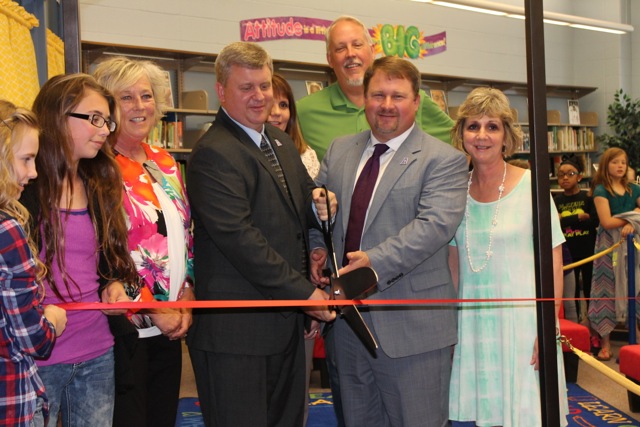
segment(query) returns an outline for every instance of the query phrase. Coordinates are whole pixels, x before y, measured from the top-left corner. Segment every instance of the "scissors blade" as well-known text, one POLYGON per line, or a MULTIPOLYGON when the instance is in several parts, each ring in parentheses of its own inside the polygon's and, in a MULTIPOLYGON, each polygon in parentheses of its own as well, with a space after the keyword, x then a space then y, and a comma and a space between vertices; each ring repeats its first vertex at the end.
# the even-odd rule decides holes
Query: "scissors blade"
MULTIPOLYGON (((362 267, 344 274, 338 278, 336 277, 332 278, 331 298, 337 300, 349 300, 362 298, 368 295, 376 286, 378 279, 376 272, 371 267, 362 267)), ((338 311, 373 356, 375 356, 378 345, 369 328, 356 306, 340 306, 338 311)))
POLYGON ((345 319, 351 328, 358 337, 373 356, 375 356, 378 345, 370 330, 366 324, 359 311, 356 306, 342 306, 342 315, 345 319))
POLYGON ((332 215, 329 197, 327 188, 324 184, 322 187, 326 198, 326 204, 328 219, 327 221, 322 221, 322 228, 325 245, 327 249, 328 254, 327 255, 332 267, 333 274, 337 277, 339 276, 338 271, 338 267, 333 242, 331 222, 332 215))

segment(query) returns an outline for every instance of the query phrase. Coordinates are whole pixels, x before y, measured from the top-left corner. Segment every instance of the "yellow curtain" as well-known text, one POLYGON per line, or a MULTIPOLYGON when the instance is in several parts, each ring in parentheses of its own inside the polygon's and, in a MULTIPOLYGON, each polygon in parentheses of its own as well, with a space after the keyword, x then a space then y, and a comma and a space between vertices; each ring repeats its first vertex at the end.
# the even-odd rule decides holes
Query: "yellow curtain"
POLYGON ((28 13, 25 9, 13 1, 9 0, 0 0, 0 59, 0 97, 8 100, 21 107, 31 108, 33 102, 39 90, 39 85, 36 62, 35 50, 30 33, 30 29, 39 25, 38 21, 33 15, 28 13))
POLYGON ((57 35, 47 28, 46 30, 47 50, 48 78, 65 73, 64 43, 57 35))

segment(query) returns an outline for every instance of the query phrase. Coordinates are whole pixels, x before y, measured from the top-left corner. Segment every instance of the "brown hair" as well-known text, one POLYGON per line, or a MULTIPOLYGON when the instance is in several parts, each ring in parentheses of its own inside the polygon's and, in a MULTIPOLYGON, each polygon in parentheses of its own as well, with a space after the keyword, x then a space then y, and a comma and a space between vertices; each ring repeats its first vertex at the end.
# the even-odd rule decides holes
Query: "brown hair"
POLYGON ((368 88, 371 79, 376 72, 380 72, 391 78, 402 79, 408 80, 411 84, 414 95, 417 97, 419 93, 421 78, 420 73, 416 66, 407 60, 398 57, 390 56, 385 56, 375 60, 370 67, 366 70, 363 81, 365 98, 367 96, 368 88))
POLYGON ((294 97, 293 92, 291 87, 284 77, 279 74, 273 73, 272 83, 274 99, 276 98, 283 97, 288 100, 290 116, 285 129, 285 132, 289 134, 293 140, 298 151, 302 155, 308 148, 300 130, 297 115, 297 110, 294 97))
POLYGON ((504 158, 512 155, 523 140, 523 133, 515 118, 510 106, 509 101, 502 91, 493 88, 485 87, 480 87, 471 91, 462 105, 458 108, 458 116, 451 132, 453 146, 464 152, 463 135, 465 123, 468 118, 478 116, 485 116, 496 117, 500 119, 504 127, 505 135, 505 147, 503 153, 504 158))
POLYGON ((609 163, 615 158, 624 155, 627 160, 627 170, 621 179, 621 183, 625 189, 625 192, 632 194, 631 186, 629 184, 627 172, 629 168, 628 163, 628 158, 627 154, 623 149, 615 147, 611 147, 604 152, 600 158, 598 168, 591 185, 591 194, 598 185, 602 185, 611 195, 615 195, 611 178, 608 168, 609 163))
MULTIPOLYGON (((44 84, 34 102, 33 109, 42 127, 39 154, 36 159, 37 168, 43 178, 36 180, 37 195, 41 211, 36 234, 41 226, 45 253, 44 262, 48 269, 46 278, 57 296, 62 299, 59 288, 50 272, 54 259, 62 274, 65 287, 70 291, 70 282, 78 286, 65 272, 63 220, 58 207, 67 208, 59 205, 62 195, 64 180, 68 182, 71 196, 74 190, 72 183, 76 174, 83 182, 87 191, 88 209, 99 242, 96 251, 101 252, 109 270, 117 273, 119 277, 107 277, 105 272, 99 272, 108 281, 117 280, 136 285, 138 276, 128 250, 127 231, 122 203, 122 178, 109 144, 104 144, 94 158, 81 159, 75 171, 72 158, 73 149, 67 115, 84 99, 89 91, 93 91, 106 98, 112 118, 116 111, 116 104, 112 95, 91 76, 86 74, 72 74, 54 76, 44 84)), ((113 133, 108 136, 108 140, 115 138, 113 133)))

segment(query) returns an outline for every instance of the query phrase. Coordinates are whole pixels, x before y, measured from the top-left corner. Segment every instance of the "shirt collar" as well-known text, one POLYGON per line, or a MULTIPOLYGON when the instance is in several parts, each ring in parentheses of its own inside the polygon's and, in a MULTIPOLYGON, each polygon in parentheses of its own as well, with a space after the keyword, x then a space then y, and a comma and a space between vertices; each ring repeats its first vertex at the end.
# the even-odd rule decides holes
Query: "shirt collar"
MULTIPOLYGON (((415 126, 415 121, 410 128, 401 134, 394 138, 393 138, 383 144, 388 145, 390 150, 397 151, 403 142, 404 142, 415 126)), ((370 136, 371 146, 381 143, 374 135, 372 131, 370 136)))
POLYGON ((265 128, 264 124, 262 130, 263 131, 259 132, 252 128, 246 126, 242 124, 229 115, 228 111, 223 107, 219 107, 224 110, 228 117, 241 128, 243 129, 256 145, 259 147, 262 140, 263 134, 268 141, 268 139, 265 133, 265 128))

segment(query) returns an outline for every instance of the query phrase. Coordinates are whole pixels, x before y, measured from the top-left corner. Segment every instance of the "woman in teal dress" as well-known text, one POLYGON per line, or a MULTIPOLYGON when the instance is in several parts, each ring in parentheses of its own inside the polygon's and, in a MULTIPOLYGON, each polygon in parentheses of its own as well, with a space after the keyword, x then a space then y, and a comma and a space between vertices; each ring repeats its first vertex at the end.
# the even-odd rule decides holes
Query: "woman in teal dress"
MULTIPOLYGON (((469 154, 474 168, 469 174, 467 204, 464 218, 456 233, 450 256, 453 276, 458 278, 460 299, 491 299, 536 298, 533 232, 533 214, 530 171, 507 164, 503 158, 512 153, 522 137, 522 132, 515 122, 505 95, 497 89, 479 88, 471 92, 459 110, 459 116, 452 132, 454 144, 469 154)), ((450 417, 454 425, 538 427, 542 424, 538 367, 536 306, 534 301, 517 302, 464 303, 459 306, 459 338, 454 354, 450 393, 450 417)), ((552 240, 555 297, 562 298, 562 246, 564 239, 555 207, 551 201, 552 240)), ((558 375, 560 398, 561 425, 567 425, 568 406, 561 349, 558 343, 558 375)), ((556 304, 556 317, 560 306, 559 300, 556 304)))

